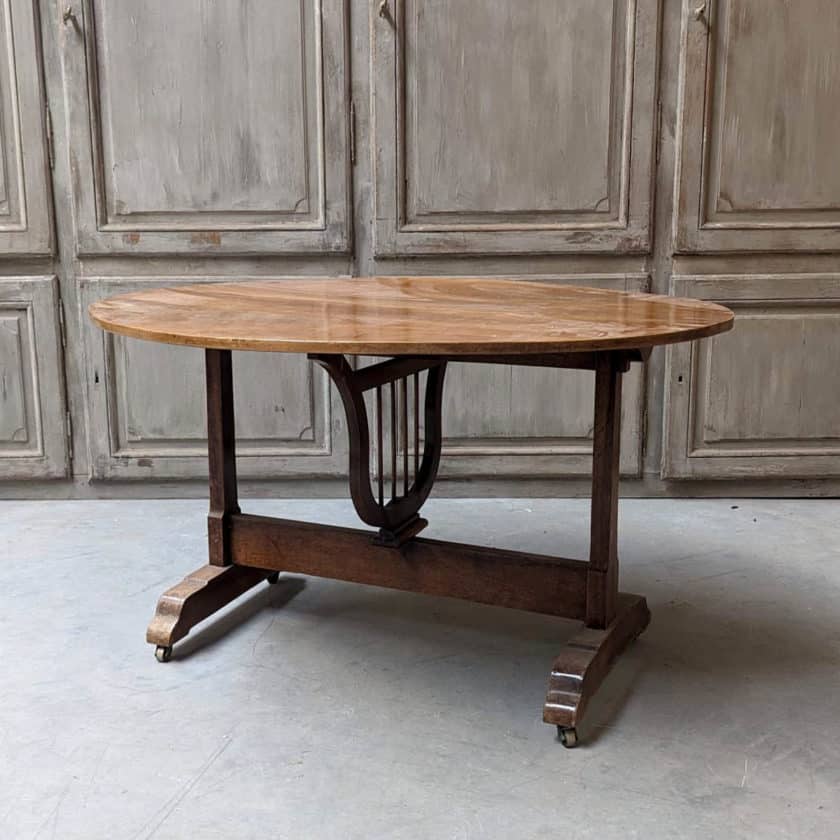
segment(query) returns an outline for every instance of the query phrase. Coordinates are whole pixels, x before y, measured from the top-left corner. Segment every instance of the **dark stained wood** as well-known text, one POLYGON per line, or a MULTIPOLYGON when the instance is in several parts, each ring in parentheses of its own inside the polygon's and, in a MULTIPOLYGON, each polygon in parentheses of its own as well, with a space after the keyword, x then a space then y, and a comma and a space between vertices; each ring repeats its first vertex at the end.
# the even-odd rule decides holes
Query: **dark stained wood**
POLYGON ((408 389, 407 377, 402 377, 401 382, 401 436, 403 459, 403 495, 407 496, 409 492, 409 453, 408 430, 408 389))
POLYGON ((409 480, 408 463, 407 377, 416 369, 411 366, 405 368, 379 364, 354 372, 345 356, 311 354, 310 359, 323 367, 334 382, 344 405, 348 424, 350 494, 358 514, 365 523, 382 529, 383 542, 393 543, 409 524, 414 522, 434 483, 438 470, 442 441, 442 425, 441 416, 445 362, 434 360, 424 366, 428 368, 425 401, 425 434, 423 455, 414 480, 409 480), (378 396, 381 386, 376 377, 390 385, 392 495, 389 502, 383 505, 381 482, 382 474, 381 401, 377 399, 376 431, 378 468, 377 487, 379 498, 374 494, 370 476, 370 431, 363 391, 376 388, 378 396), (403 494, 398 493, 398 453, 400 438, 403 443, 403 494), (401 383, 400 390, 402 407, 397 417, 397 382, 401 383), (399 380, 394 378, 395 369, 405 374, 399 380))
POLYGON ((594 421, 592 490, 590 534, 590 569, 588 577, 586 621, 587 627, 604 628, 611 622, 615 614, 618 589, 617 522, 619 489, 620 414, 621 400, 621 373, 612 354, 604 353, 599 357, 596 373, 594 421))
MULTIPOLYGON (((462 363, 498 364, 517 366, 530 366, 588 370, 596 369, 601 352, 583 351, 533 354, 522 354, 464 355, 446 354, 447 361, 462 363)), ((399 356, 363 369, 372 373, 380 367, 391 371, 391 378, 396 379, 415 370, 423 371, 439 360, 440 356, 399 356)), ((653 348, 641 348, 612 351, 613 357, 625 373, 629 368, 631 363, 648 361, 653 348)), ((363 371, 357 371, 360 386, 366 389, 372 387, 363 375, 363 371)), ((381 378, 378 373, 376 379, 381 378)))
POLYGON ((428 519, 416 516, 403 525, 395 532, 382 529, 371 539, 374 544, 389 547, 399 547, 415 537, 428 526, 428 519))
POLYGON ((621 652, 646 629, 650 620, 650 614, 644 597, 622 593, 619 597, 617 614, 608 627, 602 630, 583 628, 565 646, 553 663, 543 714, 543 721, 565 728, 573 728, 577 726, 584 714, 587 705, 608 673, 611 665, 621 652))
POLYGON ((391 448, 391 504, 397 499, 397 430, 396 411, 397 401, 395 380, 390 381, 390 422, 391 432, 390 436, 391 448))
POLYGON ((382 386, 376 386, 376 419, 377 441, 377 472, 378 494, 378 502, 381 508, 384 506, 384 467, 383 438, 382 397, 382 386))
POLYGON ((420 451, 419 447, 420 433, 420 409, 419 386, 419 372, 414 372, 413 377, 414 429, 414 478, 416 482, 419 473, 420 463, 420 451))
POLYGON ((208 518, 209 559, 211 564, 222 566, 230 563, 226 523, 230 514, 239 513, 235 455, 234 403, 231 352, 226 350, 209 350, 205 350, 210 507, 208 518))
POLYGON ((200 284, 134 292, 94 303, 89 309, 92 319, 106 330, 137 338, 194 346, 265 351, 378 355, 475 355, 532 354, 643 348, 706 337, 730 330, 734 315, 727 308, 710 302, 558 284, 490 278, 448 277, 376 277, 372 278, 312 278, 200 284))
POLYGON ((272 575, 273 571, 232 565, 224 566, 209 564, 191 573, 178 584, 163 593, 158 602, 155 614, 147 630, 146 639, 149 643, 163 647, 170 647, 189 633, 190 629, 254 586, 272 575))
MULTIPOLYGON (((447 356, 447 361, 462 363, 501 364, 518 366, 544 367, 595 371, 597 367, 601 352, 568 352, 559 353, 528 355, 498 355, 447 356)), ((626 373, 631 363, 645 360, 650 353, 645 349, 645 359, 641 350, 613 351, 613 357, 626 373)))
MULTIPOLYGON (((342 355, 315 355, 311 358, 326 369, 339 390, 346 410, 350 440, 350 492, 361 519, 380 528, 378 533, 240 514, 236 493, 232 366, 229 351, 207 350, 208 429, 211 497, 210 528, 210 563, 162 596, 147 636, 165 662, 172 645, 195 625, 263 579, 281 571, 302 573, 584 620, 587 627, 570 642, 554 663, 543 718, 563 728, 566 745, 574 743, 574 728, 617 654, 648 625, 649 614, 643 598, 618 594, 617 521, 621 379, 632 361, 641 361, 648 352, 631 350, 524 357, 525 363, 596 370, 591 541, 589 562, 417 538, 417 533, 428 523, 417 514, 436 478, 442 443, 442 398, 446 359, 408 357, 376 364, 355 372, 342 355), (382 384, 390 385, 393 499, 383 505, 382 384), (363 393, 376 388, 376 422, 379 496, 375 498, 370 479, 370 433, 363 393), (414 377, 415 480, 408 485, 408 376, 414 377), (419 429, 419 371, 427 370, 424 409, 424 450, 418 469, 419 429), (403 442, 403 496, 396 496, 397 443, 403 442), (397 423, 397 382, 403 407, 397 423)), ((491 359, 509 364, 509 356, 491 359)))
MULTIPOLYGON (((436 357, 419 357, 407 356, 389 359, 367 366, 353 372, 352 376, 355 387, 361 391, 365 391, 401 380, 410 375, 420 371, 426 370, 440 363, 440 359, 436 357)), ((317 361, 321 354, 309 354, 309 358, 317 361)))
POLYGON ((349 471, 350 491, 355 508, 361 519, 369 525, 382 526, 382 508, 375 499, 370 484, 370 433, 367 412, 362 391, 355 386, 355 375, 350 363, 344 356, 311 356, 310 358, 326 370, 336 386, 343 403, 347 420, 350 461, 349 471))
POLYGON ((471 601, 577 619, 584 618, 587 564, 579 561, 420 538, 412 539, 399 548, 387 548, 373 544, 369 531, 284 520, 238 513, 231 518, 231 546, 235 564, 307 574, 427 594, 459 598, 471 601))
POLYGON ((431 491, 433 483, 438 471, 443 441, 443 419, 442 415, 444 384, 447 363, 444 361, 427 371, 425 400, 424 405, 424 443, 422 457, 416 481, 417 488, 422 488, 425 499, 431 491))

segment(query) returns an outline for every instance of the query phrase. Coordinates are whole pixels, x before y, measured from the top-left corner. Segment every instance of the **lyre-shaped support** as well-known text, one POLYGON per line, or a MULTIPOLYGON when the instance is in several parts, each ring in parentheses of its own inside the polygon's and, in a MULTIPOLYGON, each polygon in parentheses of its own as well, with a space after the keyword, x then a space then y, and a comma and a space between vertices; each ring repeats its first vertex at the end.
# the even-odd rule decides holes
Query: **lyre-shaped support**
POLYGON ((442 441, 442 400, 446 361, 434 358, 403 357, 389 360, 354 371, 345 356, 334 354, 312 354, 308 357, 325 369, 338 389, 347 415, 350 457, 349 476, 351 498, 358 514, 364 522, 379 529, 377 541, 390 546, 399 545, 417 534, 428 523, 417 515, 433 486, 439 466, 442 441), (383 388, 390 385, 391 471, 391 494, 386 501, 384 467, 383 388), (377 460, 377 494, 373 490, 370 473, 371 459, 371 433, 364 393, 375 389, 377 460), (414 441, 413 475, 410 476, 409 433, 409 377, 413 377, 414 416, 412 425, 414 441), (424 422, 423 452, 420 456, 419 377, 422 371, 427 372, 423 410, 424 422), (403 446, 401 493, 398 472, 399 461, 398 440, 401 436, 403 446), (398 392, 401 396, 399 424, 397 414, 398 392))

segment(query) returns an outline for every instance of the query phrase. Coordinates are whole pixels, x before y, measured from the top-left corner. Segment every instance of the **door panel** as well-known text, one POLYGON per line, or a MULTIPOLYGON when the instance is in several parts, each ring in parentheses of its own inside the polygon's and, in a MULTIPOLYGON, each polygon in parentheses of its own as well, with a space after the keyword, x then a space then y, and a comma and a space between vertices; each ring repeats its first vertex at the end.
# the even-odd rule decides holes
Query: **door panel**
POLYGON ((678 251, 747 251, 840 250, 840 167, 837 163, 837 148, 840 143, 840 61, 836 50, 840 39, 840 5, 834 0, 806 0, 796 3, 779 0, 715 0, 708 18, 690 13, 699 4, 686 0, 679 178, 676 229, 678 251))
MULTIPOLYGON (((204 357, 203 350, 141 341, 104 333, 90 322, 86 324, 93 474, 95 478, 199 478, 207 475, 204 357)), ((343 413, 332 411, 328 378, 302 355, 247 352, 233 353, 238 469, 241 478, 340 474, 346 471, 346 449, 343 413)), ((135 278, 106 279, 98 278, 83 281, 85 309, 92 301, 111 295, 157 285, 173 285, 186 278, 148 280, 135 278)))
POLYGON ((165 4, 146 0, 85 0, 83 22, 64 29, 65 65, 70 96, 79 253, 121 252, 126 253, 232 253, 344 251, 349 243, 346 68, 345 53, 346 12, 343 0, 250 0, 246 3, 188 0, 165 4))
POLYGON ((40 72, 40 44, 37 36, 34 6, 32 2, 20 2, 13 5, 10 0, 0 0, 0 253, 20 255, 46 255, 52 252, 47 142, 45 128, 46 108, 43 96, 40 72))
POLYGON ((63 373, 58 311, 59 304, 57 282, 54 277, 0 278, 0 479, 63 478, 68 472, 68 458, 63 373))
POLYGON ((675 345, 668 349, 668 362, 663 476, 669 478, 787 477, 840 476, 840 414, 837 410, 840 375, 840 275, 754 276, 674 277, 673 290, 676 295, 711 299, 731 307, 737 316, 733 332, 690 345, 675 345))
MULTIPOLYGON (((473 364, 452 364, 447 371, 444 398, 444 447, 440 471, 443 476, 576 476, 590 475, 594 408, 594 374, 590 372, 473 364)), ((624 378, 622 412, 621 468, 624 475, 639 475, 641 468, 641 433, 644 402, 644 368, 635 363, 624 378)), ((534 277, 529 279, 636 292, 648 290, 649 279, 645 274, 613 277, 534 277)))
POLYGON ((521 253, 577 251, 642 252, 648 250, 655 91, 657 0, 533 0, 527 4, 489 0, 394 0, 384 15, 374 16, 375 251, 378 256, 448 253, 521 253))

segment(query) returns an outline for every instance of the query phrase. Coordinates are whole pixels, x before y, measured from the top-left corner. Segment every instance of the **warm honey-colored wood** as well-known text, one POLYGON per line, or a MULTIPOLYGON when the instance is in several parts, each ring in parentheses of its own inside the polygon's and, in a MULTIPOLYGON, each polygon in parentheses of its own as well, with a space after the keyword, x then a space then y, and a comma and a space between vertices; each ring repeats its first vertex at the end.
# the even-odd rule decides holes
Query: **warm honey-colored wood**
POLYGON ((543 721, 564 728, 574 728, 582 718, 587 704, 609 672, 611 664, 622 651, 645 630, 650 620, 650 613, 644 597, 620 593, 618 597, 618 609, 615 617, 605 629, 582 628, 566 645, 553 664, 543 714, 543 721))
POLYGON ((651 347, 715 335, 731 328, 733 316, 727 308, 713 303, 554 284, 495 279, 418 277, 380 277, 352 279, 324 278, 208 284, 152 289, 118 296, 91 304, 90 315, 105 331, 166 343, 222 349, 385 355, 416 354, 521 354, 651 347))

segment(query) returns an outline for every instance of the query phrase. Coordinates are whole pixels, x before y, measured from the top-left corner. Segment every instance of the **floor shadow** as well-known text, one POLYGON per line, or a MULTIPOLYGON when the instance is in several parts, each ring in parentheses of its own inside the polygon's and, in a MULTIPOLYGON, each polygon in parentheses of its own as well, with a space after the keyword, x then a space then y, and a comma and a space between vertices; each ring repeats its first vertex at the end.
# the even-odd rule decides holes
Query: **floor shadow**
POLYGON ((261 586, 257 592, 239 602, 232 608, 217 617, 212 617, 173 648, 172 660, 188 657, 211 645, 224 636, 241 627, 251 618, 267 608, 281 609, 306 588, 306 578, 290 576, 280 578, 276 584, 261 586))
POLYGON ((765 713, 769 700, 783 704, 795 700, 798 685, 823 685, 826 693, 837 687, 840 670, 840 616, 826 599, 815 599, 803 609, 801 594, 793 602, 786 581, 762 580, 760 601, 747 580, 741 587, 693 595, 690 601, 651 599, 652 621, 645 633, 614 666, 588 710, 583 727, 584 740, 594 743, 620 721, 639 681, 643 681, 648 690, 656 693, 660 702, 681 706, 688 720, 723 719, 732 712, 731 705, 741 704, 740 714, 765 713))
MULTIPOLYGON (((382 673, 375 668, 366 673, 370 680, 390 680, 396 671, 403 691, 417 696, 417 702, 464 704, 462 679, 470 679, 470 691, 492 697, 497 685, 526 705, 529 719, 541 711, 552 660, 580 624, 563 619, 460 601, 313 578, 310 585, 318 595, 293 604, 297 615, 309 617, 321 643, 316 649, 325 669, 337 658, 349 662, 366 658, 368 650, 375 650, 382 673)), ((840 667, 840 619, 826 597, 803 613, 791 606, 786 582, 763 579, 753 570, 740 584, 711 591, 698 587, 690 602, 673 598, 668 586, 650 579, 652 623, 643 636, 618 661, 590 705, 580 731, 585 743, 594 744, 617 725, 640 682, 658 681, 665 690, 686 698, 697 685, 714 703, 714 694, 745 675, 759 683, 772 685, 815 670, 840 667), (761 579, 761 600, 755 598, 755 580, 761 579)), ((204 649, 264 609, 286 607, 308 585, 303 577, 285 577, 275 586, 262 589, 176 646, 174 658, 186 657, 204 649)), ((635 569, 633 589, 644 592, 646 573, 635 569)), ((266 640, 283 632, 280 626, 270 629, 266 640)), ((673 588, 685 591, 685 583, 673 588)))

